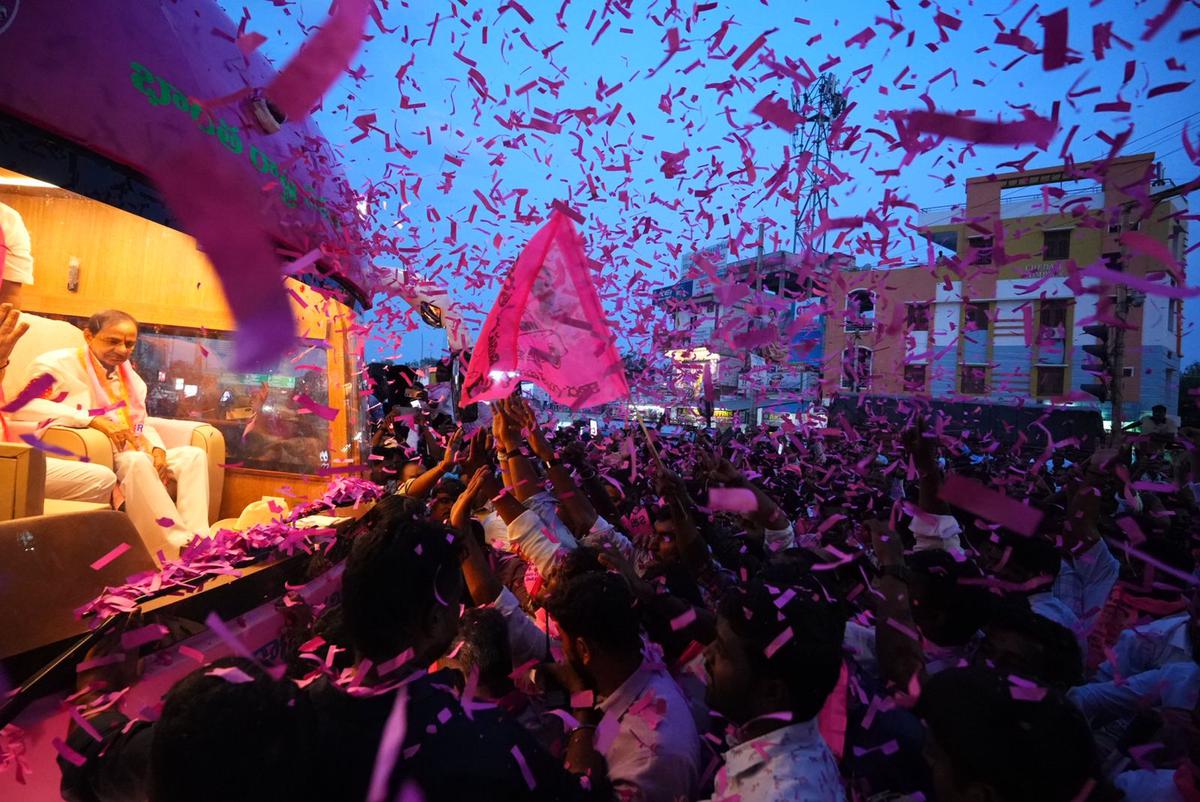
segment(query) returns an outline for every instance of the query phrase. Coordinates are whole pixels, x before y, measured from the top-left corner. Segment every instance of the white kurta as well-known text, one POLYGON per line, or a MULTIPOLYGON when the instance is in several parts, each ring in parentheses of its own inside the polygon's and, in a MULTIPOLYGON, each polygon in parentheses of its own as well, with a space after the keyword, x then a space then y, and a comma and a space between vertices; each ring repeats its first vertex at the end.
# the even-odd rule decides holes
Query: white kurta
MULTIPOLYGON (((113 455, 115 473, 126 501, 126 510, 148 549, 154 554, 160 549, 170 558, 196 534, 207 535, 209 496, 207 456, 203 450, 192 446, 167 449, 157 431, 147 423, 141 431, 149 449, 160 448, 165 451, 168 469, 177 486, 177 502, 172 500, 154 468, 152 455, 129 446, 113 455)), ((78 349, 69 348, 48 352, 35 359, 27 369, 26 383, 43 374, 50 374, 56 381, 45 398, 32 400, 14 415, 18 418, 77 428, 87 427, 95 416, 91 411, 105 407, 108 399, 95 399, 78 349)), ((130 391, 145 405, 146 383, 133 372, 130 391)), ((119 386, 120 379, 117 373, 113 386, 119 386)))

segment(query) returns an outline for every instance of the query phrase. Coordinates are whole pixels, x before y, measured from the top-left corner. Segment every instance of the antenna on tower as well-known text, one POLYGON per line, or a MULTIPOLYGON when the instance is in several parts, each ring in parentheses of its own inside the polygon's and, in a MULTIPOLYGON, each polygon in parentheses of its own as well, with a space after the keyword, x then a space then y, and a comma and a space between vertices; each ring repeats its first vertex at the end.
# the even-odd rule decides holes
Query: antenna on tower
MULTIPOLYGON (((804 175, 806 193, 799 202, 794 220, 793 252, 799 252, 803 234, 815 229, 829 206, 829 178, 832 172, 832 151, 831 134, 833 123, 845 111, 847 100, 838 87, 834 73, 824 73, 800 93, 793 89, 791 103, 793 112, 802 117, 802 122, 792 132, 793 150, 799 159, 803 153, 812 153, 804 175)), ((825 256, 826 232, 822 231, 817 242, 810 241, 809 237, 803 237, 806 249, 817 248, 825 256)))

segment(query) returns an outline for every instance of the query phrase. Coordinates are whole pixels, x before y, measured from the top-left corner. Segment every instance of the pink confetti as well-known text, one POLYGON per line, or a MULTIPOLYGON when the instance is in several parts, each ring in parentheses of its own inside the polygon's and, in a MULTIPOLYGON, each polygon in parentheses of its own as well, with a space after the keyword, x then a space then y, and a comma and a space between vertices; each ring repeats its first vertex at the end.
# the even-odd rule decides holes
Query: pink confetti
POLYGON ((764 651, 766 657, 769 659, 793 637, 793 632, 791 626, 787 627, 767 645, 764 651))
POLYGON ((248 56, 262 45, 266 40, 265 36, 256 32, 252 32, 238 37, 236 41, 237 46, 244 56, 248 56))
POLYGON ((393 672, 398 668, 411 661, 414 655, 412 648, 408 648, 400 654, 395 657, 380 664, 378 669, 380 676, 387 676, 393 672))
POLYGON ((204 673, 208 676, 215 676, 233 684, 239 684, 250 683, 255 680, 243 670, 236 666, 228 666, 224 667, 215 667, 204 673))
POLYGON ((6 404, 0 408, 0 412, 7 413, 16 412, 33 400, 41 398, 53 388, 56 379, 50 374, 43 374, 34 378, 6 404))
POLYGON ((893 113, 893 119, 910 133, 931 133, 955 139, 981 144, 997 145, 1034 144, 1043 149, 1047 148, 1058 127, 1056 121, 1032 115, 1021 121, 995 122, 930 111, 917 110, 893 113))
POLYGON ((522 776, 530 790, 536 789, 536 781, 526 760, 519 747, 514 745, 510 751, 521 770, 522 776))
POLYGON ((131 547, 129 543, 121 543, 99 558, 90 564, 90 568, 95 571, 99 571, 128 551, 131 547))
POLYGON ((296 395, 293 399, 299 406, 297 411, 303 414, 314 414, 328 421, 332 421, 340 414, 340 410, 321 404, 305 394, 301 393, 296 395))
POLYGON ((121 648, 130 651, 160 639, 169 633, 168 628, 161 624, 156 623, 144 626, 140 628, 123 633, 121 637, 121 648))
POLYGON ((205 619, 206 626, 236 655, 252 661, 257 662, 249 650, 236 636, 229 628, 227 624, 213 611, 205 619))
POLYGON ((1033 536, 1044 515, 1041 511, 989 488, 980 482, 957 474, 949 474, 939 490, 939 498, 986 520, 1000 524, 1022 535, 1033 536))
POLYGON ((68 712, 73 721, 90 737, 98 743, 103 741, 102 735, 81 712, 78 706, 73 705, 68 708, 68 712))
POLYGON ((1067 64, 1068 18, 1068 10, 1064 8, 1054 13, 1038 19, 1039 23, 1043 26, 1045 34, 1043 50, 1043 69, 1047 71, 1059 69, 1067 64))
POLYGON ((83 673, 93 669, 122 662, 125 658, 125 654, 120 653, 103 655, 82 661, 76 666, 76 673, 83 673))
POLYGON ((735 71, 740 70, 748 61, 766 42, 767 36, 779 29, 772 29, 761 34, 746 47, 734 61, 732 66, 735 71))
POLYGON ((754 492, 746 488, 734 487, 726 488, 714 487, 709 489, 708 496, 708 508, 715 510, 727 511, 745 514, 754 512, 758 507, 758 502, 754 492))
POLYGON ((690 607, 685 611, 671 620, 670 624, 672 631, 678 631, 687 627, 696 621, 697 615, 694 608, 690 607))
POLYGON ((77 767, 83 766, 88 761, 85 757, 65 743, 62 739, 56 736, 51 741, 52 746, 58 753, 64 759, 77 767))
POLYGON ((1184 299, 1200 296, 1200 287, 1181 285, 1171 285, 1167 283, 1155 281, 1148 278, 1114 270, 1095 264, 1079 270, 1078 275, 1097 279, 1105 284, 1113 286, 1123 284, 1131 289, 1140 290, 1148 294, 1169 298, 1184 299))
POLYGON ((394 766, 398 758, 406 736, 407 722, 408 689, 406 685, 398 692, 391 712, 381 735, 369 787, 368 802, 383 802, 387 799, 389 780, 394 766))
POLYGON ((179 653, 184 656, 202 665, 208 661, 207 660, 203 652, 190 646, 184 645, 179 646, 179 653))
POLYGON ((786 100, 779 98, 764 98, 752 109, 752 113, 777 127, 789 131, 795 130, 804 120, 803 116, 794 112, 786 100))
POLYGON ((46 443, 42 439, 31 433, 23 433, 19 435, 19 439, 29 445, 46 453, 68 458, 72 459, 76 458, 76 454, 68 449, 63 448, 46 443))

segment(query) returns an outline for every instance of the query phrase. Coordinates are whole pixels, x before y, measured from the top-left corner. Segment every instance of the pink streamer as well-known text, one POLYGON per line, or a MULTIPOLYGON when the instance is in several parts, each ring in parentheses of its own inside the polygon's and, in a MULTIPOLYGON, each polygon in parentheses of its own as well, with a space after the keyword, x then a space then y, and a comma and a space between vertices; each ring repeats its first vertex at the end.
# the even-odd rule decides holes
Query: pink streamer
POLYGON ((242 163, 229 158, 208 142, 201 142, 161 161, 155 180, 170 207, 207 255, 217 272, 236 323, 236 368, 245 369, 277 362, 291 344, 296 325, 283 287, 279 261, 266 231, 260 207, 260 194, 242 171, 242 163))
POLYGON ((303 45, 298 55, 285 66, 266 89, 266 97, 291 121, 299 120, 306 116, 340 76, 360 47, 362 35, 371 4, 370 0, 339 0, 337 6, 315 35, 303 45))
POLYGON ((0 408, 0 412, 11 413, 21 409, 31 401, 40 398, 55 385, 55 378, 49 374, 42 374, 33 379, 19 392, 14 396, 12 400, 0 408))
POLYGON ((402 687, 398 693, 393 707, 381 736, 369 787, 368 802, 383 802, 387 797, 388 785, 392 770, 398 758, 406 736, 408 692, 407 687, 402 687))
POLYGON ((300 393, 292 399, 300 405, 297 411, 302 414, 306 413, 310 413, 329 421, 333 421, 340 413, 340 410, 321 404, 305 394, 300 393))
POLYGON ((905 124, 911 132, 931 133, 955 139, 982 144, 1000 145, 1021 144, 1034 144, 1043 149, 1048 146, 1058 127, 1054 120, 1033 116, 1020 121, 995 122, 930 111, 917 110, 895 114, 897 121, 905 124))

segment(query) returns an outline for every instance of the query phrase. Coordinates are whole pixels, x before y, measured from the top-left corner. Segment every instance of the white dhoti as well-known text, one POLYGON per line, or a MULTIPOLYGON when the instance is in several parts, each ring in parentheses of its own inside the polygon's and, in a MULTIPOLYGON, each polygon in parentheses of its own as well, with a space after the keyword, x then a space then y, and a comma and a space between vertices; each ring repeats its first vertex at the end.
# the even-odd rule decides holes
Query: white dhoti
POLYGON ((192 446, 183 446, 165 450, 169 475, 176 480, 176 501, 172 500, 154 466, 151 455, 138 451, 125 451, 114 454, 114 466, 125 500, 126 511, 150 552, 157 557, 157 550, 162 549, 167 559, 171 558, 196 535, 208 536, 209 493, 207 456, 202 449, 192 446))
POLYGON ((117 478, 113 471, 102 465, 84 462, 52 458, 46 458, 46 466, 45 497, 50 499, 80 501, 99 503, 110 503, 117 478))

